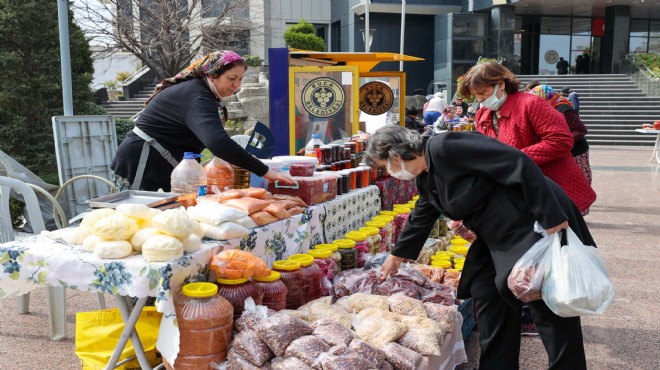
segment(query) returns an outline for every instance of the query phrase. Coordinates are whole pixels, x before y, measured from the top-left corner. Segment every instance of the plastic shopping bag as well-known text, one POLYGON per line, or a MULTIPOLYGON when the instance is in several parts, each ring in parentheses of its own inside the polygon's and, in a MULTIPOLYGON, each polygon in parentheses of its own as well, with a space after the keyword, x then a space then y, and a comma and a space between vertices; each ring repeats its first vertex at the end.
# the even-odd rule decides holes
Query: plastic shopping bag
POLYGON ((548 255, 548 265, 542 290, 542 298, 549 308, 557 315, 563 317, 568 317, 584 315, 602 314, 613 302, 614 292, 613 286, 608 276, 605 265, 596 248, 584 245, 570 228, 565 231, 567 241, 566 245, 553 244, 548 255))
MULTIPOLYGON (((82 370, 93 369, 104 369, 112 354, 124 327, 124 323, 118 308, 76 313, 75 354, 82 361, 82 370)), ((157 366, 160 362, 156 354, 156 345, 162 313, 157 312, 154 306, 145 306, 135 326, 148 359, 152 366, 157 366)), ((119 359, 120 361, 135 355, 134 349, 130 339, 119 359)), ((136 358, 116 368, 120 369, 141 369, 136 358)))
POLYGON ((508 287, 516 298, 523 302, 529 302, 542 299, 541 292, 547 265, 547 258, 548 252, 553 244, 560 244, 559 238, 556 233, 549 236, 545 234, 544 230, 537 221, 534 226, 535 231, 542 234, 543 238, 537 241, 516 263, 512 269, 508 277, 507 282, 508 287))

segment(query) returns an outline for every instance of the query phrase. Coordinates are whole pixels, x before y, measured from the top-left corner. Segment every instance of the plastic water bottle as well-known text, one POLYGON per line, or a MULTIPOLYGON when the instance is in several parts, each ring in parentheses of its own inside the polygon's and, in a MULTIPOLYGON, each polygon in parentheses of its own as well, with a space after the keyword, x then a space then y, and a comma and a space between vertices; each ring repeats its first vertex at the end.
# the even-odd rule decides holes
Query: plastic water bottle
POLYGON ((320 147, 325 144, 323 142, 320 138, 319 134, 312 134, 312 138, 307 144, 305 147, 305 156, 307 156, 316 157, 319 161, 320 164, 321 156, 321 152, 320 147))
POLYGON ((171 175, 171 191, 176 193, 185 194, 194 193, 198 196, 206 195, 207 183, 207 177, 206 172, 201 164, 195 159, 203 156, 192 152, 185 152, 183 159, 174 169, 171 175))

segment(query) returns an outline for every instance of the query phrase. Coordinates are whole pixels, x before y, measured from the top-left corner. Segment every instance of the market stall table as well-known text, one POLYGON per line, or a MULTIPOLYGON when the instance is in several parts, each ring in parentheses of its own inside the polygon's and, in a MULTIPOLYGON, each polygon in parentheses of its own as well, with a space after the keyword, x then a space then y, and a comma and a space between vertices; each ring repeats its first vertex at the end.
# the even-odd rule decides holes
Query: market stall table
POLYGON ((635 131, 640 133, 649 134, 656 134, 656 138, 650 160, 648 161, 651 162, 655 160, 657 164, 660 164, 660 130, 652 129, 636 129, 635 131))

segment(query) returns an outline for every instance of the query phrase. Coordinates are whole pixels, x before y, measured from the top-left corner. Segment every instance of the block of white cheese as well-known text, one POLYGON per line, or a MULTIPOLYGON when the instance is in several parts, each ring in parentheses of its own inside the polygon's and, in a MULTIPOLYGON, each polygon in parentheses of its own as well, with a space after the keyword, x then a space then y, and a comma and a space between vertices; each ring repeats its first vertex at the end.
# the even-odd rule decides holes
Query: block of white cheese
POLYGON ((118 259, 130 256, 133 251, 131 244, 127 241, 123 240, 115 241, 96 241, 93 254, 100 258, 111 259, 118 259))
POLYGON ((98 220, 94 225, 92 230, 93 234, 108 240, 129 240, 138 229, 139 228, 136 220, 119 214, 115 214, 98 220))
POLYGON ((142 253, 145 260, 151 262, 163 262, 179 258, 183 255, 183 245, 181 241, 174 237, 166 235, 157 235, 146 240, 142 246, 142 253))
POLYGON ((155 228, 163 234, 171 236, 176 238, 183 239, 187 238, 191 233, 193 229, 193 225, 190 218, 184 210, 180 209, 168 209, 154 216, 151 220, 151 226, 155 228))

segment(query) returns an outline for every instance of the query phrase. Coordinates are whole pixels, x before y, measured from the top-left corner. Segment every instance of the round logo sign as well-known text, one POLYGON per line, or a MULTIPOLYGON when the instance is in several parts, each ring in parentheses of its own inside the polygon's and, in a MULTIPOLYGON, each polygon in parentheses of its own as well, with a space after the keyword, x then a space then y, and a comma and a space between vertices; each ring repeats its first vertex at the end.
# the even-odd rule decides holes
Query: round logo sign
POLYGON ((555 64, 558 62, 559 56, 558 52, 554 50, 550 50, 546 52, 544 56, 545 62, 549 64, 555 64))
POLYGON ((345 104, 345 94, 341 84, 331 78, 323 77, 319 77, 306 84, 302 92, 302 101, 305 110, 311 114, 318 117, 331 117, 341 110, 345 104))
POLYGON ((365 113, 371 115, 379 115, 385 113, 392 107, 394 98, 392 90, 384 83, 375 81, 373 82, 369 82, 360 87, 359 102, 360 109, 365 113))

